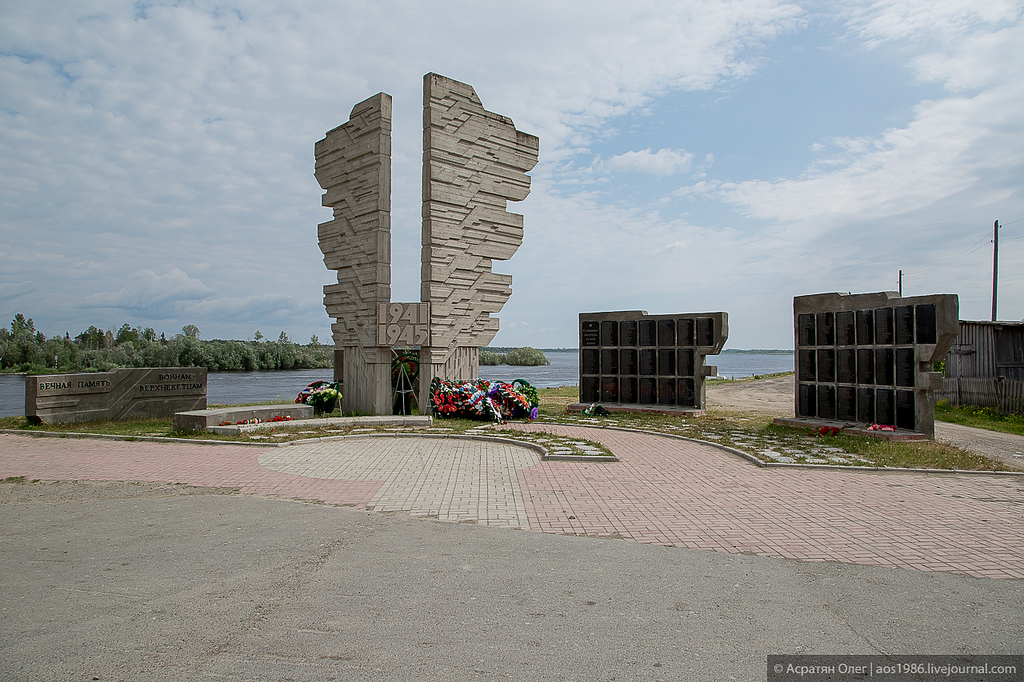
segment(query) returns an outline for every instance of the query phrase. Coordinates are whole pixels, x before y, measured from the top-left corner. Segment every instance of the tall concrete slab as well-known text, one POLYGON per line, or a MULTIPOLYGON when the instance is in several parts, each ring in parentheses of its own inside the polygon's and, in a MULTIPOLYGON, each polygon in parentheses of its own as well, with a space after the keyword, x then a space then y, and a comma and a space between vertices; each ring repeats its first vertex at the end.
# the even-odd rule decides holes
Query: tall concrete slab
MULTIPOLYGON (((490 315, 499 312, 511 294, 511 276, 491 272, 492 261, 510 259, 523 241, 523 216, 506 211, 508 201, 523 201, 530 191, 530 178, 525 174, 538 163, 539 138, 516 129, 511 118, 485 110, 473 87, 434 73, 424 75, 423 202, 421 301, 431 303, 431 346, 421 350, 421 372, 426 377, 439 376, 452 380, 470 380, 478 375, 478 348, 489 344, 498 330, 498 320, 490 315)), ((429 390, 421 386, 422 406, 429 390)))
POLYGON ((390 302, 391 139, 392 97, 383 92, 353 106, 348 122, 330 131, 315 146, 315 177, 324 191, 322 204, 333 209, 333 219, 318 226, 319 245, 327 268, 337 272, 337 283, 324 286, 324 302, 329 316, 337 321, 332 326, 335 347, 343 351, 343 411, 375 414, 390 414, 390 351, 377 347, 377 305, 390 302))

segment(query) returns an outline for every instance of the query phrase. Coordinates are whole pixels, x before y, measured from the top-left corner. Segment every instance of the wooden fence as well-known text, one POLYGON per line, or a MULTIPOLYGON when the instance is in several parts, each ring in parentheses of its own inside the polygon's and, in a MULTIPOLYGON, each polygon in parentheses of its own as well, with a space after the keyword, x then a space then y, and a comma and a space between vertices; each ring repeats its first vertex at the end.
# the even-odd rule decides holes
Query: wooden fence
POLYGON ((959 377, 959 378, 943 378, 943 387, 935 392, 936 401, 945 399, 952 405, 972 405, 982 407, 995 407, 1005 414, 1024 414, 1024 381, 995 377, 959 377))

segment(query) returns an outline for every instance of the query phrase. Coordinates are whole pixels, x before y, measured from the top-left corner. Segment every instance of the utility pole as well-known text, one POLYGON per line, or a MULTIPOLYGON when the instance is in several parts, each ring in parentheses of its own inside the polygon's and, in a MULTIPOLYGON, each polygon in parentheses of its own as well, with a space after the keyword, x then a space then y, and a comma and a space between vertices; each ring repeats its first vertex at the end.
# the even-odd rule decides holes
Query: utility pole
POLYGON ((902 269, 899 270, 898 287, 898 293, 901 298, 903 294, 902 290, 903 274, 902 269))
POLYGON ((998 268, 998 238, 999 220, 994 221, 993 236, 993 253, 992 298, 991 321, 995 322, 997 319, 997 290, 998 268))

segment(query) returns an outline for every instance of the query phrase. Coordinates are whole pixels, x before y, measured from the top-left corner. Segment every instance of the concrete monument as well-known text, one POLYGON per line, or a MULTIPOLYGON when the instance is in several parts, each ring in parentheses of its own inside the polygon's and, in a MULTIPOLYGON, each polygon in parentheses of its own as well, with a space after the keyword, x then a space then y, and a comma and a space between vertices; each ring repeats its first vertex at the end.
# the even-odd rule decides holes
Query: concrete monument
POLYGON ((30 375, 26 377, 25 415, 29 422, 55 424, 107 420, 124 420, 155 417, 168 417, 182 411, 204 409, 206 405, 207 385, 207 368, 154 368, 118 369, 110 372, 40 375, 30 375))
POLYGON ((354 106, 349 120, 316 144, 316 177, 324 191, 323 204, 334 209, 334 219, 319 226, 319 240, 327 268, 337 271, 338 283, 325 287, 325 307, 336 323, 332 326, 336 347, 343 348, 343 410, 383 414, 391 413, 391 363, 393 345, 420 347, 420 410, 429 411, 429 379, 436 376, 449 380, 475 379, 479 371, 478 348, 487 345, 498 330, 498 320, 490 315, 499 312, 510 295, 511 276, 491 272, 492 261, 509 259, 522 243, 523 217, 506 211, 506 201, 522 201, 530 191, 527 173, 538 162, 539 139, 517 130, 509 118, 487 111, 471 86, 433 73, 424 75, 423 193, 420 303, 390 302, 390 160, 391 98, 383 92, 354 106))

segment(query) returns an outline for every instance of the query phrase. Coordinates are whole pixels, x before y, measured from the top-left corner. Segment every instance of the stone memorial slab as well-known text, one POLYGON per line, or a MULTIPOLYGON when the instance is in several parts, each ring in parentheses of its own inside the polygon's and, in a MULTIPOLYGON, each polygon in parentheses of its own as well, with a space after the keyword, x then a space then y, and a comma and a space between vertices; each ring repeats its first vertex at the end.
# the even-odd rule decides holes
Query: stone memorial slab
POLYGON ((109 372, 43 375, 26 376, 25 416, 31 423, 59 424, 106 420, 117 421, 158 417, 171 417, 177 412, 202 409, 206 407, 207 383, 207 368, 166 368, 117 369, 109 372))
POLYGON ((619 402, 627 404, 634 404, 638 402, 638 381, 637 377, 620 377, 619 392, 619 402))
POLYGON ((811 382, 816 381, 817 374, 815 356, 816 358, 816 352, 814 348, 801 348, 797 354, 797 376, 799 381, 804 382, 811 382))
POLYGON ((691 346, 695 345, 695 321, 690 318, 683 318, 678 320, 677 336, 679 345, 684 346, 691 346))
POLYGON ((856 340, 857 344, 863 346, 874 344, 874 325, 873 310, 856 310, 856 340))
POLYGON ((943 358, 959 332, 958 301, 956 295, 942 294, 903 298, 892 292, 867 294, 821 294, 794 298, 794 355, 796 374, 795 412, 803 421, 820 420, 828 425, 835 421, 869 423, 893 426, 926 437, 934 436, 934 389, 941 385, 941 377, 931 369, 932 363, 943 358))
POLYGON ((900 345, 913 344, 915 339, 914 328, 914 307, 909 305, 893 307, 894 312, 895 326, 895 344, 900 345))
POLYGON ((656 351, 652 349, 640 349, 639 354, 639 366, 641 375, 655 375, 657 372, 657 358, 656 351))
POLYGON ((621 346, 636 346, 638 341, 638 322, 634 320, 624 320, 620 322, 620 338, 619 342, 621 346))
POLYGON ((637 354, 637 350, 633 348, 624 348, 620 350, 620 356, 619 373, 622 375, 634 375, 638 374, 637 354))
POLYGON ((855 313, 852 311, 840 311, 835 314, 835 322, 836 346, 849 346, 856 345, 856 336, 855 313))
POLYGON ((853 384, 857 383, 856 363, 856 349, 850 348, 840 348, 836 350, 836 379, 837 383, 846 384, 853 384))
POLYGON ((879 348, 875 350, 875 384, 889 386, 894 385, 894 356, 892 348, 879 348))
POLYGON ((639 320, 638 322, 640 333, 640 339, 639 346, 656 346, 656 324, 654 320, 639 320))
POLYGON ((905 390, 896 390, 896 427, 914 431, 916 424, 916 412, 914 391, 905 390))
POLYGON ((694 359, 695 353, 693 348, 679 348, 677 352, 677 364, 676 371, 679 376, 684 377, 690 377, 694 376, 694 369, 695 363, 694 359))
POLYGON ((916 371, 913 348, 897 348, 895 351, 895 382, 897 386, 904 387, 913 387, 915 384, 915 379, 916 371))
MULTIPOLYGON (((596 402, 595 397, 598 392, 602 402, 619 404, 664 407, 686 410, 704 410, 704 380, 715 373, 715 368, 705 366, 705 357, 720 351, 727 337, 727 314, 721 313, 650 315, 643 311, 622 311, 618 312, 580 314, 581 380, 581 404, 596 402), (584 391, 583 385, 592 381, 602 388, 597 391, 584 391), (590 353, 600 352, 600 362, 592 362, 590 353), (596 340, 599 345, 594 347, 595 330, 600 330, 596 340), (610 388, 614 379, 615 391, 610 388)), ((604 404, 607 409, 615 409, 615 404, 604 404)))

